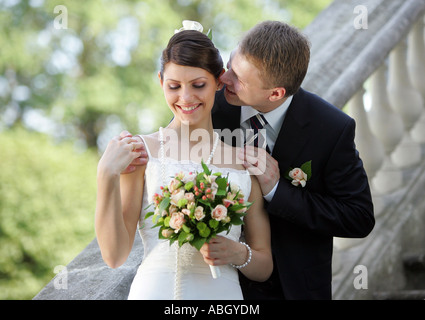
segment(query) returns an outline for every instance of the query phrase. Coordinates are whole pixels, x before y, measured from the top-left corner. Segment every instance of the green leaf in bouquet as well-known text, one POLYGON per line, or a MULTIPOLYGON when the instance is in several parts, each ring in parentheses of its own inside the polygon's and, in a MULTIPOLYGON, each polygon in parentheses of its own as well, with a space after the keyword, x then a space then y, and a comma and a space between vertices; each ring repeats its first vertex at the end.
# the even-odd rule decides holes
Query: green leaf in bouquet
POLYGON ((145 218, 145 220, 155 214, 153 213, 155 212, 149 212, 147 213, 146 214, 144 220, 145 218))
POLYGON ((185 198, 181 199, 180 199, 177 204, 179 208, 181 208, 185 206, 186 206, 186 205, 188 202, 189 201, 185 198))
POLYGON ((165 218, 161 217, 158 219, 159 216, 158 215, 154 215, 152 219, 153 224, 155 224, 151 227, 153 228, 157 227, 161 227, 164 226, 164 219, 165 218))
POLYGON ((159 206, 159 212, 161 213, 168 208, 168 207, 170 203, 171 199, 167 197, 164 197, 161 202, 159 206))
POLYGON ((232 215, 231 220, 231 224, 236 225, 243 225, 244 223, 240 215, 234 214, 236 215, 232 215))
POLYGON ((160 227, 158 234, 158 238, 161 239, 170 239, 168 238, 167 238, 162 235, 162 231, 167 229, 169 228, 166 228, 162 226, 163 227, 160 227))
POLYGON ((143 209, 146 210, 154 204, 152 203, 151 203, 146 207, 143 209))
POLYGON ((204 170, 204 173, 207 175, 211 175, 211 172, 208 167, 203 161, 204 160, 201 160, 201 164, 204 170))
POLYGON ((187 224, 183 224, 182 227, 183 231, 187 233, 190 233, 190 228, 185 225, 187 224))
POLYGON ((157 224, 157 221, 159 217, 159 215, 153 215, 152 217, 152 221, 154 225, 157 224))
POLYGON ((169 240, 169 244, 170 246, 178 239, 176 237, 172 237, 174 238, 170 238, 169 240))
POLYGON ((211 231, 211 230, 204 222, 200 222, 197 224, 197 228, 199 231, 199 235, 205 238, 206 238, 210 235, 211 231))
POLYGON ((203 237, 207 238, 210 234, 211 233, 211 229, 209 227, 205 227, 207 228, 201 231, 199 231, 199 234, 203 237))
POLYGON ((198 235, 195 235, 193 240, 189 243, 199 251, 203 245, 205 243, 207 239, 198 235))
POLYGON ((196 179, 196 183, 199 187, 200 182, 204 181, 204 172, 201 172, 197 174, 196 179))
POLYGON ((209 226, 214 230, 216 230, 217 229, 219 225, 219 221, 215 220, 216 219, 213 219, 209 220, 209 226))
POLYGON ((182 231, 179 234, 178 238, 178 242, 180 247, 184 244, 185 241, 186 243, 186 238, 188 235, 186 232, 182 231))
POLYGON ((227 179, 225 178, 217 178, 215 182, 216 182, 218 186, 218 190, 217 191, 216 196, 225 196, 227 193, 227 179))
POLYGON ((208 207, 212 209, 212 207, 210 201, 206 200, 198 199, 198 202, 203 204, 208 207))
POLYGON ((194 235, 192 233, 188 233, 188 235, 186 237, 186 242, 189 242, 193 240, 194 239, 194 235))
POLYGON ((233 204, 235 205, 231 205, 228 209, 230 211, 235 212, 244 208, 245 206, 246 205, 238 204, 233 204))
POLYGON ((172 217, 169 216, 165 217, 163 225, 166 227, 169 227, 169 223, 171 218, 172 217))
POLYGON ((226 196, 226 190, 220 189, 218 189, 216 193, 216 196, 226 196))
POLYGON ((199 222, 197 225, 197 229, 200 231, 205 230, 206 227, 207 229, 207 225, 203 222, 199 222))
POLYGON ((190 181, 186 183, 184 187, 186 191, 190 191, 194 186, 194 183, 191 181, 190 181))

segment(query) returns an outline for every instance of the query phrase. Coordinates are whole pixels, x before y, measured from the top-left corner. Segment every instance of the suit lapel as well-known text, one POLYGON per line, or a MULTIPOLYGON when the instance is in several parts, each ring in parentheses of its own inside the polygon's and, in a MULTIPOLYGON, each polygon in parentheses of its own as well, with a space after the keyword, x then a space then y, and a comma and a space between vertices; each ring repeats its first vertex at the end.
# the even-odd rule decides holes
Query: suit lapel
POLYGON ((304 90, 300 89, 294 96, 292 101, 289 107, 274 147, 272 155, 279 163, 280 169, 286 171, 291 166, 298 166, 302 163, 293 163, 307 142, 309 138, 308 130, 307 129, 310 119, 303 101, 304 90))

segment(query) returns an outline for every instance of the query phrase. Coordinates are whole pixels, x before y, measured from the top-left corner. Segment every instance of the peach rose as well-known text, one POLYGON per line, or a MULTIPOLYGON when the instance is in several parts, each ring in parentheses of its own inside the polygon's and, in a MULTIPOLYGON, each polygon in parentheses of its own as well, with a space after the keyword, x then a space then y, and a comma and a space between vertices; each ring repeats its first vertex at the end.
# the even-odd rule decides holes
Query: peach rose
POLYGON ((227 216, 227 208, 223 205, 217 205, 213 210, 211 214, 211 215, 215 220, 220 221, 226 218, 227 216))
POLYGON ((184 214, 181 212, 175 212, 177 213, 173 213, 170 219, 169 226, 177 232, 178 231, 180 230, 185 221, 184 214))
POLYGON ((173 230, 169 229, 163 229, 161 233, 163 237, 167 238, 171 236, 173 234, 173 230))
POLYGON ((204 210, 202 206, 198 206, 198 208, 197 206, 194 212, 194 215, 196 219, 196 220, 200 221, 201 220, 205 217, 204 210))
POLYGON ((174 178, 172 178, 168 186, 169 191, 172 193, 178 189, 182 184, 178 179, 174 178))
POLYGON ((185 190, 183 189, 178 189, 173 192, 170 198, 171 198, 171 204, 177 206, 178 206, 179 199, 180 200, 185 198, 185 190))
POLYGON ((295 168, 288 173, 290 174, 288 174, 291 179, 293 179, 291 183, 295 186, 297 186, 301 184, 302 187, 305 187, 307 179, 307 175, 299 168, 295 168))
POLYGON ((195 198, 195 195, 191 192, 187 193, 186 192, 184 196, 188 201, 189 202, 193 202, 195 198))

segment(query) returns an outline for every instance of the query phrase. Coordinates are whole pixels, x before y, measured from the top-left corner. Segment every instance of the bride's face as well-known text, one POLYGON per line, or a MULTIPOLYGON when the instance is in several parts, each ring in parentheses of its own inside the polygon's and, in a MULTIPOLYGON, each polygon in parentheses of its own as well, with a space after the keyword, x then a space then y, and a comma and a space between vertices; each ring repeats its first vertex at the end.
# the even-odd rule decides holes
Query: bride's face
POLYGON ((215 93, 217 89, 218 82, 211 73, 201 68, 178 65, 169 61, 165 66, 163 74, 163 79, 159 76, 167 103, 174 115, 180 122, 184 121, 189 123, 189 125, 201 125, 210 120, 210 113, 214 103, 215 93))

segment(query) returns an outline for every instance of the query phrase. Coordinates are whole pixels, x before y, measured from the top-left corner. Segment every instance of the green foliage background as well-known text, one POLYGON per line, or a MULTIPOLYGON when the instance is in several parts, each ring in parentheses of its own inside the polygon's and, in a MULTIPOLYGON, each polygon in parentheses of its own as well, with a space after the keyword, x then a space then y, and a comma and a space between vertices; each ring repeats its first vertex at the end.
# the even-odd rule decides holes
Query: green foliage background
POLYGON ((184 19, 200 21, 206 30, 213 28, 213 40, 222 53, 225 61, 245 31, 264 20, 283 20, 303 29, 322 10, 329 4, 332 0, 146 0, 142 1, 128 0, 0 0, 0 299, 31 299, 54 275, 54 268, 59 265, 67 265, 94 237, 94 211, 96 192, 96 167, 99 156, 109 139, 125 128, 134 133, 150 132, 169 121, 171 114, 164 101, 157 77, 159 57, 168 40, 184 19), (54 23, 65 24, 60 12, 53 13, 58 4, 67 7, 67 29, 56 29, 54 23))

